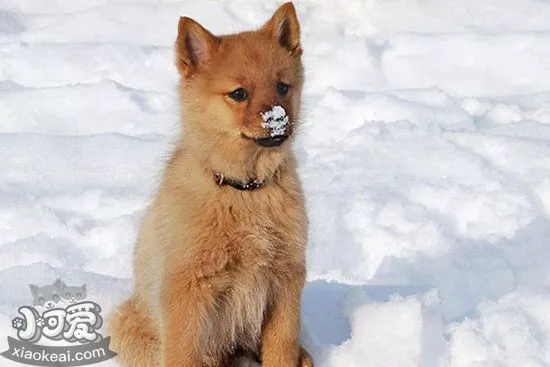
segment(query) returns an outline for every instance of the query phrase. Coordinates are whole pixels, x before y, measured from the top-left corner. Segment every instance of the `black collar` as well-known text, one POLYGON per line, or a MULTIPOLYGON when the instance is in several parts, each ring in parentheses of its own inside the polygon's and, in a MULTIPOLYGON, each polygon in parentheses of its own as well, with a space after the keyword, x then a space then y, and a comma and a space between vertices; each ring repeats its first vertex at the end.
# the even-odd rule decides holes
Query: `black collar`
POLYGON ((228 185, 238 190, 245 191, 252 191, 260 188, 264 186, 264 181, 257 179, 253 179, 244 182, 240 181, 234 180, 227 178, 222 174, 214 171, 213 173, 216 183, 220 186, 228 185))

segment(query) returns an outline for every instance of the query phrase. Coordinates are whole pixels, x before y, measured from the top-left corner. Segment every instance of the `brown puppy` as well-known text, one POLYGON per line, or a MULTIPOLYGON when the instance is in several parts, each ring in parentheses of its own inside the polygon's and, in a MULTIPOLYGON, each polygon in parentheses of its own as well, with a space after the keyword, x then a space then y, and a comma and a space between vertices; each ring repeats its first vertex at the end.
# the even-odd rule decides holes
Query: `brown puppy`
POLYGON ((305 248, 307 240, 307 223, 302 192, 290 144, 300 108, 303 79, 299 25, 293 5, 288 3, 279 8, 270 20, 258 31, 216 37, 190 18, 181 17, 176 45, 176 64, 180 74, 183 137, 168 164, 159 190, 142 223, 135 255, 135 288, 132 296, 114 312, 110 324, 113 346, 123 364, 133 367, 150 366, 178 367, 229 366, 244 353, 256 355, 264 367, 313 366, 311 358, 299 344, 301 292, 305 281, 305 248))

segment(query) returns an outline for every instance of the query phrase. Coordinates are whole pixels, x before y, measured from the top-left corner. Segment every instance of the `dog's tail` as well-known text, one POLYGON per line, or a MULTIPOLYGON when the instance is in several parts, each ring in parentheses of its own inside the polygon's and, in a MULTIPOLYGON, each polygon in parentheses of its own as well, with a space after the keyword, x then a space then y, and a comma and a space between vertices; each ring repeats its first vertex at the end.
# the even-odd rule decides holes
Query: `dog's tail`
POLYGON ((139 303, 132 297, 116 308, 109 318, 108 327, 112 342, 112 349, 119 354, 117 357, 122 365, 130 367, 151 367, 160 366, 160 340, 149 316, 145 313, 144 309, 139 307, 139 303))

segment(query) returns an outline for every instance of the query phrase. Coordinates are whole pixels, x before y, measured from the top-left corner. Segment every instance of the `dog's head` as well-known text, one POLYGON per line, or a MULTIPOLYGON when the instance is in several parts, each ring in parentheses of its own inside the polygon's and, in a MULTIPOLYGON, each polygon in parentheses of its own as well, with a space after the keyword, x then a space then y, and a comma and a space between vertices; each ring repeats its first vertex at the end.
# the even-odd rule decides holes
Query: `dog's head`
POLYGON ((176 64, 181 77, 181 95, 184 119, 184 131, 212 150, 222 146, 234 152, 248 150, 250 154, 259 149, 278 150, 292 136, 299 113, 303 80, 303 67, 301 59, 300 28, 294 7, 291 2, 281 6, 260 30, 216 37, 192 19, 185 17, 180 18, 176 49, 176 64))

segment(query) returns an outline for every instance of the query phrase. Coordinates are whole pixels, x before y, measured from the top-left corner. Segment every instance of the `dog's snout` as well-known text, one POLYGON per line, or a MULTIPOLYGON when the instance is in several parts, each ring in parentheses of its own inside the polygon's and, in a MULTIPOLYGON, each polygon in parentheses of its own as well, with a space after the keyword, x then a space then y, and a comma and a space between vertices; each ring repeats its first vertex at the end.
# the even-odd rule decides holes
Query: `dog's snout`
POLYGON ((265 147, 269 147, 280 146, 288 137, 288 135, 279 135, 275 136, 272 136, 263 138, 259 138, 255 140, 256 143, 261 146, 265 147))

